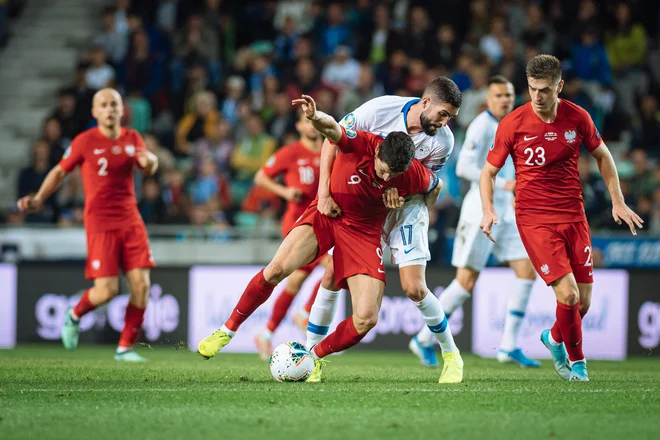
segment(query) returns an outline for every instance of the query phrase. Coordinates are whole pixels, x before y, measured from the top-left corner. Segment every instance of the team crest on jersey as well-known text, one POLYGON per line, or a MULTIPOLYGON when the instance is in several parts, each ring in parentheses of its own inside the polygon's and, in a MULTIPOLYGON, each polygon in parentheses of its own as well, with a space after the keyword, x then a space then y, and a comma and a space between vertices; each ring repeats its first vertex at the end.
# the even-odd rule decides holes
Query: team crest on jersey
POLYGON ((342 123, 343 126, 348 129, 352 129, 355 127, 356 123, 356 118, 354 114, 353 113, 349 113, 343 118, 342 123))
POLYGON ((71 153, 71 144, 66 150, 63 155, 64 160, 65 159, 69 157, 71 153))
POLYGON ((545 140, 549 141, 553 141, 557 139, 557 133, 553 132, 547 132, 544 134, 545 140))
POLYGON ((550 271, 549 266, 547 264, 543 264, 540 268, 543 273, 543 274, 547 275, 550 271))
POLYGON ((349 129, 348 128, 345 130, 348 138, 352 139, 356 137, 357 136, 357 132, 355 130, 349 129))
POLYGON ((133 145, 129 145, 125 146, 125 151, 128 156, 134 156, 135 152, 135 146, 133 145))
POLYGON ((120 146, 116 145, 112 147, 111 152, 116 155, 117 155, 121 154, 122 150, 122 148, 120 146))
POLYGON ((425 143, 420 144, 417 150, 420 157, 426 157, 429 153, 430 151, 428 145, 427 147, 427 143, 423 142, 425 143))
POLYGON ((469 142, 465 144, 464 145, 464 149, 465 147, 466 151, 473 151, 475 147, 475 143, 473 142, 469 142))
POLYGON ((568 143, 573 143, 576 139, 576 131, 574 130, 569 130, 565 132, 565 138, 568 143))

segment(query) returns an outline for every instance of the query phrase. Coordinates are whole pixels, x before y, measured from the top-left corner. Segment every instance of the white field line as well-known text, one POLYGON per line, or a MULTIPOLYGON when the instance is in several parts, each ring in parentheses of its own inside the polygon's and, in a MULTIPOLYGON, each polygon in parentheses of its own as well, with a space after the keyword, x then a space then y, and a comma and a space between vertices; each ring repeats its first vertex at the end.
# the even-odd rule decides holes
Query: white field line
MULTIPOLYGON (((89 392, 100 393, 167 393, 190 392, 216 392, 221 393, 225 392, 254 393, 276 392, 281 393, 310 393, 325 392, 324 388, 317 388, 313 386, 306 388, 296 388, 283 386, 276 388, 251 389, 218 387, 197 389, 177 388, 130 388, 124 389, 118 388, 70 389, 44 388, 17 389, 13 390, 4 389, 0 391, 7 393, 85 393, 89 392)), ((483 388, 448 389, 439 387, 419 389, 415 388, 405 389, 364 389, 359 391, 363 393, 481 393, 500 393, 504 394, 513 393, 521 394, 525 393, 536 394, 546 393, 544 391, 528 388, 523 388, 506 390, 501 389, 483 388)), ((658 389, 575 389, 552 390, 553 393, 657 393, 658 389)), ((330 392, 345 392, 347 389, 331 389, 330 392)))

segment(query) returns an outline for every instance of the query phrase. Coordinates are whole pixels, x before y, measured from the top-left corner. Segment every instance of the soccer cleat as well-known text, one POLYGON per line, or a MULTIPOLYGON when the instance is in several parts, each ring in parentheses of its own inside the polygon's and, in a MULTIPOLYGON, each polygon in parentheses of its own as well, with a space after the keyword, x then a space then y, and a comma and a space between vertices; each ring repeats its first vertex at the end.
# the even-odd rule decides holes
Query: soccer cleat
POLYGON ((304 335, 306 335, 309 318, 308 316, 304 316, 301 312, 296 312, 293 317, 293 322, 300 330, 303 334, 304 335))
POLYGON ((323 359, 314 358, 314 368, 311 375, 306 381, 312 383, 317 383, 321 382, 322 377, 322 373, 323 367, 329 362, 323 359))
POLYGON ((73 309, 69 308, 66 313, 65 323, 64 324, 61 331, 61 336, 62 342, 66 350, 74 350, 78 347, 80 328, 80 321, 74 321, 71 315, 73 309))
POLYGON ((120 353, 115 353, 114 360, 116 361, 132 363, 146 362, 148 360, 141 356, 135 351, 131 349, 120 353))
POLYGON ((207 360, 213 357, 225 346, 229 343, 232 338, 225 331, 221 330, 217 330, 202 340, 198 345, 198 353, 203 356, 207 360))
POLYGON ((256 335, 254 339, 255 344, 256 344, 259 356, 261 360, 268 361, 270 358, 272 351, 272 344, 270 340, 268 340, 260 335, 256 335))
POLYGON ((569 381, 583 381, 587 382, 589 381, 586 363, 585 361, 576 361, 572 366, 569 381))
POLYGON ((563 343, 557 346, 551 344, 549 340, 550 330, 546 329, 541 334, 540 340, 550 352, 553 358, 554 367, 558 375, 565 380, 569 380, 571 376, 571 369, 566 351, 563 343))
POLYGON ((424 346, 418 341, 417 335, 410 340, 409 344, 409 348, 413 354, 415 354, 420 360, 422 364, 427 367, 435 367, 439 366, 434 346, 424 346))
POLYGON ((529 358, 524 354, 520 348, 518 348, 510 352, 499 350, 497 358, 500 363, 505 363, 512 362, 516 364, 522 368, 537 368, 541 365, 539 361, 529 358))
POLYGON ((454 352, 442 353, 444 363, 441 375, 438 383, 460 383, 463 379, 463 370, 464 364, 459 351, 458 350, 454 352))

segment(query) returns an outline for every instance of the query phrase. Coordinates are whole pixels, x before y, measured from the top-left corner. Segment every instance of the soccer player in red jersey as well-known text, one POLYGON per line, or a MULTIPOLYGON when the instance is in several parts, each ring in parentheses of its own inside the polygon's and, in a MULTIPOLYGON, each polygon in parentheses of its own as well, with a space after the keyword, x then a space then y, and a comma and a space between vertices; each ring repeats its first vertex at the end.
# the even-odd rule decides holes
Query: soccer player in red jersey
POLYGON ((305 95, 292 103, 301 106, 317 130, 338 146, 340 151, 331 175, 331 192, 345 215, 335 218, 324 216, 317 209, 317 198, 313 201, 284 240, 270 263, 251 280, 225 325, 200 342, 198 348, 199 353, 206 358, 212 357, 229 342, 239 327, 271 294, 276 285, 295 270, 311 262, 334 246, 335 277, 339 286, 350 290, 353 302, 353 315, 340 323, 335 331, 310 350, 315 360, 315 369, 308 381, 321 381, 322 358, 332 353, 342 351, 356 344, 376 325, 385 283, 385 272, 382 259, 381 236, 382 224, 387 214, 387 208, 383 202, 383 194, 390 195, 395 192, 398 207, 403 206, 404 197, 420 193, 437 198, 440 190, 439 179, 414 158, 414 143, 406 133, 393 131, 384 139, 378 135, 343 128, 330 116, 318 111, 311 97, 305 95))
MULTIPOLYGON (((269 191, 287 200, 287 207, 282 220, 282 238, 286 236, 314 199, 317 193, 319 177, 320 153, 323 139, 302 110, 300 110, 296 128, 300 135, 299 141, 278 150, 255 175, 255 183, 269 191), (284 184, 280 184, 273 179, 280 175, 284 175, 284 184)), ((281 323, 296 295, 317 264, 325 266, 331 257, 327 253, 316 261, 293 272, 287 279, 287 285, 277 299, 266 328, 254 338, 261 359, 268 360, 272 351, 271 339, 273 333, 281 323)), ((319 280, 308 303, 310 309, 321 281, 319 280)), ((306 332, 306 322, 301 331, 306 332)))
POLYGON ((134 130, 120 127, 120 120, 123 114, 122 98, 116 90, 107 88, 97 92, 93 99, 92 115, 98 122, 98 126, 85 131, 75 137, 58 165, 51 170, 37 193, 23 197, 17 202, 21 211, 39 210, 43 205, 44 201, 58 189, 67 175, 77 166, 81 167, 85 196, 84 222, 87 239, 87 261, 85 271, 86 278, 94 280, 94 286, 86 290, 75 307, 68 310, 62 332, 63 345, 69 350, 75 349, 78 344, 80 319, 87 313, 106 303, 118 294, 120 269, 124 272, 130 286, 130 298, 126 310, 125 321, 114 360, 132 362, 145 361, 133 348, 140 334, 150 289, 150 268, 155 266, 148 240, 146 229, 138 210, 134 190, 133 173, 136 166, 148 175, 154 174, 158 167, 157 157, 147 150, 139 133, 134 130))
POLYGON ((612 200, 612 214, 617 223, 626 222, 634 236, 644 221, 625 204, 613 158, 588 113, 578 105, 558 97, 563 87, 561 64, 556 57, 549 55, 538 55, 527 64, 526 72, 531 101, 515 110, 501 121, 480 178, 483 217, 480 225, 484 233, 492 240, 491 232, 498 219, 493 207, 494 179, 508 156, 512 156, 516 172, 515 204, 517 226, 524 246, 537 272, 554 291, 557 299, 556 320, 552 328, 542 332, 541 340, 552 354, 556 371, 564 380, 588 381, 587 367, 582 348, 582 318, 588 311, 591 301, 593 274, 592 251, 589 228, 585 214, 578 168, 578 160, 581 144, 595 158, 612 200))

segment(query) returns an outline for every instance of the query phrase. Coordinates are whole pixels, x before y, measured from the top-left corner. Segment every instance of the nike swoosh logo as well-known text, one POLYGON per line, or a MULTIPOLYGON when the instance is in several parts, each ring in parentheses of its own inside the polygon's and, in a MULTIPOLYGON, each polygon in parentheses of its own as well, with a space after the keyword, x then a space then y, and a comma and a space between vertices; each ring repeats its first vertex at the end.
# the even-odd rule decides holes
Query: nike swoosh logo
POLYGON ((106 149, 95 149, 94 148, 93 153, 96 155, 100 154, 106 151, 104 150, 106 149))
POLYGON ((525 136, 524 137, 524 141, 529 141, 534 139, 538 137, 538 136, 531 137, 525 136))
POLYGON ((361 169, 358 169, 358 173, 359 172, 364 175, 368 177, 370 177, 368 173, 367 173, 361 169))
POLYGON ((385 273, 385 271, 379 268, 378 271, 380 273, 385 273))
POLYGON ((589 276, 592 276, 593 275, 593 271, 589 271, 589 276))
POLYGON ((407 250, 404 250, 404 254, 408 254, 413 251, 416 247, 416 246, 412 248, 407 250))

